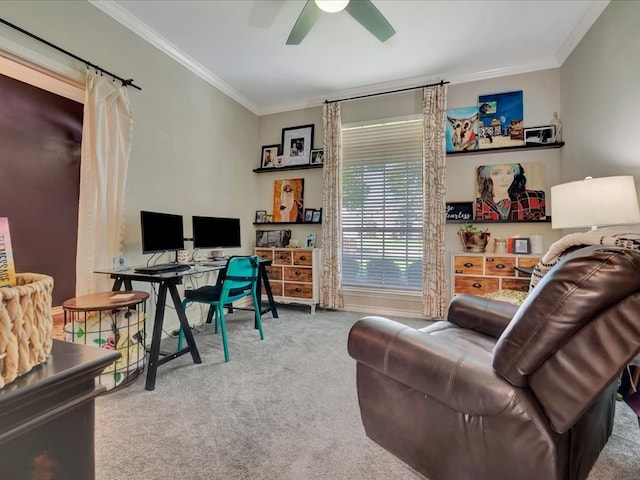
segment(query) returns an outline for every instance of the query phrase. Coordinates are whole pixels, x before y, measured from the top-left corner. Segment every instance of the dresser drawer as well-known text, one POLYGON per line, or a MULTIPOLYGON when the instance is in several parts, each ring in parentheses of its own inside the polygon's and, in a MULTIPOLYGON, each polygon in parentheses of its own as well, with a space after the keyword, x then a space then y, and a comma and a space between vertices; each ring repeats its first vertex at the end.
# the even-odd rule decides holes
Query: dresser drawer
POLYGON ((529 287, 530 281, 527 279, 506 279, 506 278, 502 280, 502 289, 505 290, 529 291, 529 287))
POLYGON ((487 256, 485 259, 485 274, 493 276, 515 276, 516 258, 512 257, 507 257, 487 256))
POLYGON ((311 284, 287 283, 285 281, 284 288, 284 296, 287 297, 305 298, 309 299, 313 298, 313 290, 311 284))
POLYGON ((273 263, 275 265, 291 265, 292 260, 292 253, 290 249, 288 250, 274 250, 274 254, 273 263))
MULTIPOLYGON (((284 293, 283 287, 283 283, 281 282, 275 281, 277 282, 270 282, 271 291, 273 296, 283 296, 283 291, 284 293)), ((262 293, 263 295, 265 294, 264 289, 262 293)))
POLYGON ((518 258, 518 266, 523 267, 527 267, 531 268, 536 266, 539 262, 541 258, 518 258))
POLYGON ((312 283, 312 268, 284 267, 283 270, 283 278, 285 281, 306 282, 312 283))
POLYGON ((305 250, 303 251, 293 251, 293 264, 303 266, 312 266, 313 261, 312 251, 305 250))
POLYGON ((282 267, 267 266, 265 269, 267 273, 270 280, 273 281, 278 281, 282 280, 282 267))
POLYGON ((471 256, 455 256, 455 273, 460 274, 483 275, 483 257, 471 256))
POLYGON ((273 250, 269 249, 257 249, 256 248, 255 253, 261 260, 272 260, 273 258, 273 250))
POLYGON ((490 292, 495 291, 499 289, 499 278, 475 277, 455 277, 455 293, 457 294, 464 293, 477 295, 481 295, 490 292))

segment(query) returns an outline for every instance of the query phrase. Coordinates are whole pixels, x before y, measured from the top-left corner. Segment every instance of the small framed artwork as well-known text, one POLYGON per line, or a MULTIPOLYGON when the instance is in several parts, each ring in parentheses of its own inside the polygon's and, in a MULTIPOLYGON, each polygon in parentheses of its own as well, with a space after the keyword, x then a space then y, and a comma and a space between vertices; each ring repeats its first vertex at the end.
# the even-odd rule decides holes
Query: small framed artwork
POLYGON ((513 242, 513 254, 527 254, 531 253, 530 238, 514 238, 513 242))
POLYGON ((260 168, 273 168, 277 166, 277 159, 279 151, 280 145, 267 145, 262 147, 261 154, 260 168))
POLYGON ((309 248, 315 248, 316 244, 316 234, 314 233, 307 233, 306 236, 306 247, 309 248))
POLYGON ((311 150, 311 159, 310 164, 315 165, 319 164, 323 164, 324 158, 324 150, 322 149, 313 149, 315 150, 311 150))
POLYGON ((267 212, 264 210, 257 210, 255 214, 255 218, 254 222, 257 223, 264 223, 264 218, 267 212))
POLYGON ((555 135, 555 127, 552 125, 548 126, 525 128, 524 131, 525 145, 529 146, 532 145, 537 145, 553 143, 555 135))
POLYGON ((318 210, 314 210, 312 216, 312 223, 321 223, 322 217, 322 209, 316 209, 318 210))
POLYGON ((283 166, 300 165, 305 165, 309 164, 314 137, 314 124, 285 128, 282 129, 282 148, 283 166))
POLYGON ((265 214, 267 215, 263 215, 263 222, 261 223, 273 223, 273 214, 265 214))
POLYGON ((309 223, 311 223, 313 218, 314 209, 305 209, 304 212, 304 222, 309 223))

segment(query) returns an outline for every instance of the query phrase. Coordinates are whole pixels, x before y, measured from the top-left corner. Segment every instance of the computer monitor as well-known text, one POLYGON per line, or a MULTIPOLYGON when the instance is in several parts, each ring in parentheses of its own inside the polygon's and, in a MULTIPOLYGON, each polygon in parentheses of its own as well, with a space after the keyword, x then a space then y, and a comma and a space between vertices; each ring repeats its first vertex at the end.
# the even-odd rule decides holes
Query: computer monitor
POLYGON ((232 248, 241 246, 240 235, 240 220, 237 218, 228 218, 197 216, 192 216, 192 223, 193 245, 194 249, 205 248, 232 248))
POLYGON ((183 219, 182 215, 146 211, 141 211, 142 252, 146 254, 167 251, 175 251, 184 249, 183 219))

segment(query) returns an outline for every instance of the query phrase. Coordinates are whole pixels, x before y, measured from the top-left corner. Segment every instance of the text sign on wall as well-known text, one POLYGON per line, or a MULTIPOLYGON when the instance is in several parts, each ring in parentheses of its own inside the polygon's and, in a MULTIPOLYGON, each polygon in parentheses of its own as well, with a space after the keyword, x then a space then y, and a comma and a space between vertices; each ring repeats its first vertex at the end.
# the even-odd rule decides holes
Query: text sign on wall
POLYGON ((473 221, 473 202, 446 202, 446 217, 447 221, 473 221))

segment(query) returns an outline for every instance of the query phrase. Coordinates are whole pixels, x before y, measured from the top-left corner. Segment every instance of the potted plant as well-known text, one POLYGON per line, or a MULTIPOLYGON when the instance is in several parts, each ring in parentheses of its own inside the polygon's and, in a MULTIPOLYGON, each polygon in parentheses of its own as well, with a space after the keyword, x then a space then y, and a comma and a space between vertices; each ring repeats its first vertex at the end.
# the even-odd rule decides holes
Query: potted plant
POLYGON ((468 252, 479 253, 485 252, 490 236, 490 234, 487 229, 483 231, 479 229, 472 224, 466 224, 461 226, 457 232, 460 238, 464 248, 464 250, 468 252))

